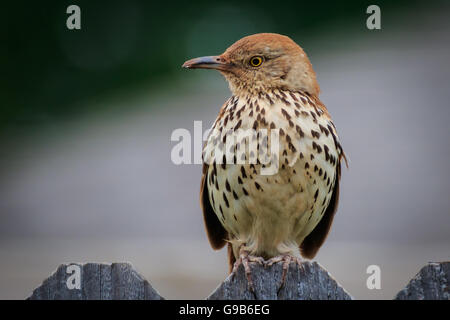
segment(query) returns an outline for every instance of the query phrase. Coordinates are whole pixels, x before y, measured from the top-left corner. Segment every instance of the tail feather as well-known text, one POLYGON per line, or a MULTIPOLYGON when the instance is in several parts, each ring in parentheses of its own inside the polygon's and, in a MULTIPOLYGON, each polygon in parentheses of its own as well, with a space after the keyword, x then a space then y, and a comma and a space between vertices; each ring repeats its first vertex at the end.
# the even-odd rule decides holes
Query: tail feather
POLYGON ((233 269, 234 265, 236 261, 236 257, 234 256, 233 247, 232 249, 232 245, 229 241, 228 243, 228 247, 227 245, 228 253, 229 271, 229 273, 231 273, 233 269))

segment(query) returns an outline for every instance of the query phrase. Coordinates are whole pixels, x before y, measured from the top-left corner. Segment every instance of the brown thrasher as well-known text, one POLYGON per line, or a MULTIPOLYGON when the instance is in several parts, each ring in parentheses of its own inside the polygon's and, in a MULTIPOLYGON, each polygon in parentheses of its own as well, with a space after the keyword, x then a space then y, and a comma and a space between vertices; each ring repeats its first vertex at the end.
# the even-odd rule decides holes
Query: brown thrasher
POLYGON ((341 159, 345 157, 336 132, 336 128, 326 108, 318 98, 319 88, 312 66, 304 51, 288 37, 276 34, 264 33, 245 37, 235 43, 221 55, 196 58, 183 63, 183 67, 192 69, 197 68, 220 70, 228 82, 233 95, 222 107, 203 150, 213 156, 208 163, 204 162, 200 195, 207 235, 213 248, 218 250, 228 243, 230 270, 243 263, 250 286, 253 289, 248 262, 255 261, 271 264, 283 260, 283 283, 291 259, 300 264, 300 257, 313 258, 327 237, 338 205, 341 159), (278 144, 278 152, 267 156, 267 152, 275 142, 276 137, 278 144), (262 170, 269 168, 268 159, 276 171, 264 174, 262 170), (244 145, 256 141, 256 150, 251 150, 244 145), (236 132, 240 130, 248 133, 242 141, 236 132), (275 138, 271 136, 271 131, 276 132, 275 138))

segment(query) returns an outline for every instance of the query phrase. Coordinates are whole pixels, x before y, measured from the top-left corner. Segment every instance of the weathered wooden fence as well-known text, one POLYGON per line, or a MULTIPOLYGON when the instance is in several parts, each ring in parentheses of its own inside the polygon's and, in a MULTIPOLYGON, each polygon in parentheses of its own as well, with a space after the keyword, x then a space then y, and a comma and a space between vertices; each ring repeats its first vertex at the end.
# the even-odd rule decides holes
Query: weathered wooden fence
MULTIPOLYGON (((165 299, 128 263, 103 264, 93 263, 79 264, 61 264, 57 270, 38 287, 33 292, 28 299, 45 300, 61 299, 74 300, 112 300, 116 299, 125 300, 156 300, 165 299)), ((289 268, 284 286, 280 290, 280 284, 282 272, 282 262, 266 267, 256 264, 251 264, 254 292, 250 292, 242 265, 235 274, 232 274, 213 292, 205 299, 214 300, 242 299, 303 300, 345 300, 354 299, 333 278, 329 273, 316 262, 304 262, 300 267, 292 262, 289 268)), ((410 281, 408 285, 397 294, 394 299, 405 300, 420 300, 429 299, 450 300, 450 261, 439 263, 430 263, 423 267, 417 275, 410 281)))

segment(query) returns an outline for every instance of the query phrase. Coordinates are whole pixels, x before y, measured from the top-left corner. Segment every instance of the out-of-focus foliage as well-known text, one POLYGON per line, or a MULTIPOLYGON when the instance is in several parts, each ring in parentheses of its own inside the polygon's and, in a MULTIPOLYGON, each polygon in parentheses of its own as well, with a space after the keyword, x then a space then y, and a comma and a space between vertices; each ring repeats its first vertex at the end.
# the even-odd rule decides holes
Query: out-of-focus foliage
MULTIPOLYGON (((55 121, 93 111, 82 109, 83 101, 139 85, 154 83, 166 78, 170 84, 184 59, 195 56, 220 53, 233 42, 243 36, 259 32, 275 32, 300 36, 306 40, 319 30, 332 30, 358 18, 360 27, 364 29, 365 9, 370 3, 366 1, 335 1, 328 3, 312 1, 263 1, 247 2, 231 0, 225 1, 170 1, 154 2, 141 0, 105 1, 10 1, 2 5, 2 16, 0 62, 1 66, 0 89, 0 135, 4 129, 55 121), (82 30, 71 31, 66 28, 66 8, 71 4, 78 4, 81 9, 82 30)), ((379 6, 400 9, 404 5, 412 6, 411 1, 376 1, 379 6)))

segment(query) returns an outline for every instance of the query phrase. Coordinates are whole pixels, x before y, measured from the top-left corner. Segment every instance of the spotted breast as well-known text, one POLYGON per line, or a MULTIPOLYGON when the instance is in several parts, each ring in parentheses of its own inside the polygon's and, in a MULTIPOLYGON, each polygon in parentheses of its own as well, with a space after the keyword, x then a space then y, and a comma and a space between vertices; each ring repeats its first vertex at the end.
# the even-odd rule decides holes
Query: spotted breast
POLYGON ((239 250, 243 248, 253 255, 269 258, 285 253, 300 257, 300 246, 304 256, 310 257, 314 255, 318 244, 309 245, 307 238, 319 225, 322 220, 325 225, 319 228, 329 228, 335 210, 340 170, 340 159, 343 154, 334 125, 325 106, 317 99, 304 92, 274 90, 263 96, 233 96, 223 106, 204 149, 204 154, 216 155, 210 166, 205 164, 204 202, 208 202, 224 230, 222 235, 232 246, 233 255, 237 258, 239 250), (267 156, 272 144, 270 131, 276 131, 279 143, 278 153, 269 154, 270 164, 276 169, 274 173, 262 174, 262 170, 267 169, 269 164, 259 159, 262 154, 267 156), (256 150, 251 150, 251 141, 256 141, 256 150), (235 134, 241 128, 245 134, 241 136, 235 134), (223 156, 217 158, 217 153, 222 151, 223 156), (324 218, 328 208, 328 216, 324 218))

